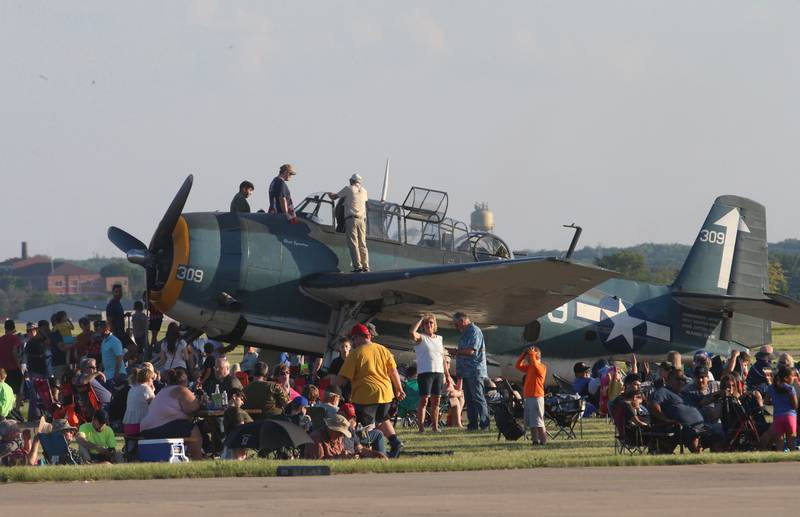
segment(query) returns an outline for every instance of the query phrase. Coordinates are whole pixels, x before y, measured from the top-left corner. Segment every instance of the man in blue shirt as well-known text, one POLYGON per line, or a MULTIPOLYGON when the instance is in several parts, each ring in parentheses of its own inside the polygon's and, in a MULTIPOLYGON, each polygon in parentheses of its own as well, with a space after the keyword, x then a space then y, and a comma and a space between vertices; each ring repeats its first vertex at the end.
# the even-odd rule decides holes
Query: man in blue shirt
POLYGON ((107 324, 101 320, 97 322, 96 327, 103 337, 101 345, 101 355, 104 373, 109 382, 123 379, 126 374, 126 370, 123 361, 125 351, 120 340, 114 335, 110 331, 107 324))
POLYGON ((124 311, 121 303, 122 291, 122 286, 119 284, 115 284, 112 288, 112 297, 109 301, 106 308, 106 320, 111 326, 111 332, 120 340, 125 339, 125 320, 124 311))
POLYGON ((690 405, 679 395, 687 383, 687 379, 683 371, 679 369, 674 369, 669 371, 664 387, 659 388, 652 393, 649 399, 648 408, 655 423, 670 425, 680 424, 683 443, 694 453, 700 453, 701 447, 709 447, 714 451, 720 451, 724 435, 721 425, 705 423, 703 416, 698 409, 690 405))
POLYGON ((469 317, 463 312, 457 312, 453 317, 453 324, 461 334, 458 344, 456 370, 456 374, 461 378, 468 418, 468 430, 487 430, 490 424, 488 408, 484 393, 484 380, 487 376, 487 372, 484 337, 481 330, 471 322, 469 317))
POLYGON ((291 177, 296 174, 291 165, 292 164, 283 164, 279 171, 279 175, 274 178, 270 184, 268 191, 269 199, 269 207, 268 212, 273 213, 284 214, 292 223, 296 223, 297 221, 289 188, 287 184, 291 177))

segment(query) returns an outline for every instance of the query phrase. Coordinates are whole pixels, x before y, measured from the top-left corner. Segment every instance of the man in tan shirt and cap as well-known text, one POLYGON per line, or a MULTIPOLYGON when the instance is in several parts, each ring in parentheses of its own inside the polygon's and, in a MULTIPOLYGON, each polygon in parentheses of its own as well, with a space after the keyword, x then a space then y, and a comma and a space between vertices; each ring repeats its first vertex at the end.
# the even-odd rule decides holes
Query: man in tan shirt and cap
POLYGON ((368 198, 367 190, 362 186, 363 178, 357 174, 353 174, 350 179, 349 184, 337 193, 328 192, 329 197, 333 200, 340 198, 344 200, 345 222, 345 232, 348 238, 348 244, 352 260, 353 272, 369 272, 368 251, 366 241, 366 205, 368 198))

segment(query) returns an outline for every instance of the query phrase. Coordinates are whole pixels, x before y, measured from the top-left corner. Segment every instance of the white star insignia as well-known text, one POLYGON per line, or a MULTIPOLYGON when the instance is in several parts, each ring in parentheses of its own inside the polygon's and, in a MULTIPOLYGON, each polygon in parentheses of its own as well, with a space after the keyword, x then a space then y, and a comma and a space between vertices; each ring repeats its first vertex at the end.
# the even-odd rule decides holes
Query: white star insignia
POLYGON ((623 336, 632 351, 634 347, 634 342, 633 329, 645 322, 642 319, 631 317, 628 313, 621 299, 618 299, 618 307, 616 311, 606 309, 602 309, 603 313, 611 320, 613 326, 606 341, 609 342, 619 336, 623 336))

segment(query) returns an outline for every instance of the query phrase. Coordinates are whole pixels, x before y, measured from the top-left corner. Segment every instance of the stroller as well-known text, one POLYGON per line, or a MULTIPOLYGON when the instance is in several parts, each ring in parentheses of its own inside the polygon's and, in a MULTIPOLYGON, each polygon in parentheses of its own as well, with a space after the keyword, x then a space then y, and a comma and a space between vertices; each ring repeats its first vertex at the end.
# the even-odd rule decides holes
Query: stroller
POLYGON ((725 451, 750 451, 758 449, 760 437, 767 424, 763 416, 763 410, 745 407, 739 399, 732 396, 725 396, 721 398, 722 410, 721 420, 725 431, 725 451), (759 426, 759 418, 764 421, 759 426))
POLYGON ((496 425, 498 429, 498 441, 502 435, 508 440, 514 441, 527 436, 526 430, 518 424, 517 420, 523 418, 524 412, 524 408, 523 401, 516 395, 514 386, 506 379, 501 378, 494 381, 492 386, 487 389, 487 403, 490 415, 494 417, 496 425))

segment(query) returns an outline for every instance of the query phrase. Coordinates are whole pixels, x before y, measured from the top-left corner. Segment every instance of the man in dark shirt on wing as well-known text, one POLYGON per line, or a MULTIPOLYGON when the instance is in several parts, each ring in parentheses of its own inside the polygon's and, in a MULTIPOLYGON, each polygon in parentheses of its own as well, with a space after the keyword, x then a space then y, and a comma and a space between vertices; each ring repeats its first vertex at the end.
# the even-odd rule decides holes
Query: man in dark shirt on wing
POLYGON ((296 223, 297 221, 289 188, 287 182, 296 174, 291 164, 285 164, 280 167, 279 174, 272 181, 269 187, 269 213, 285 214, 291 223, 296 223))

